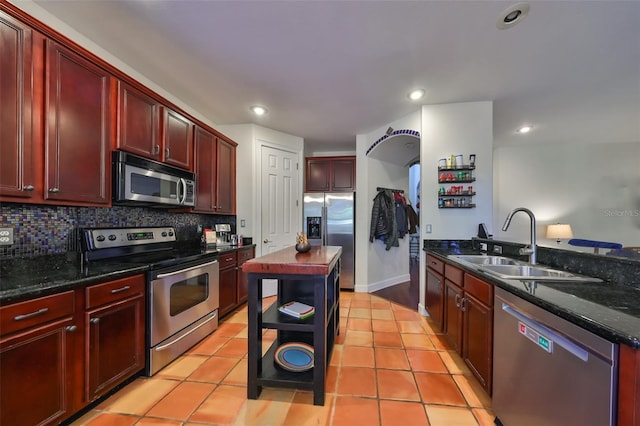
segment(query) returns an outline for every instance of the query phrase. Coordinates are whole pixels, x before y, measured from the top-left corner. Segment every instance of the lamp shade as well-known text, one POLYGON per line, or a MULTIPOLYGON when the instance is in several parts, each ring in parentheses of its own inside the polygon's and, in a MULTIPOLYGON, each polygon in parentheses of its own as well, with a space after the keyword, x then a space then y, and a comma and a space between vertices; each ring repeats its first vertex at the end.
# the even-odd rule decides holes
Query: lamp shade
POLYGON ((546 232, 546 239, 555 239, 559 243, 561 239, 568 239, 573 238, 573 235, 571 227, 569 224, 556 224, 552 225, 548 225, 546 232))

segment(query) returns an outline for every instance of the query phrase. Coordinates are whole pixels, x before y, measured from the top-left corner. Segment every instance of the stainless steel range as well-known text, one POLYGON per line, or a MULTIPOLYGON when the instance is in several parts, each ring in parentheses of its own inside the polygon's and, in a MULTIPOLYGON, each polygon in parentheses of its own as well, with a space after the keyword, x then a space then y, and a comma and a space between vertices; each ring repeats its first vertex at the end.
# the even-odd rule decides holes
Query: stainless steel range
POLYGON ((215 330, 218 326, 219 290, 219 267, 217 251, 178 247, 175 229, 171 227, 141 227, 139 228, 92 228, 82 230, 82 241, 83 255, 86 262, 111 261, 148 265, 147 280, 147 314, 146 347, 147 351, 146 374, 153 375, 198 342, 215 330))

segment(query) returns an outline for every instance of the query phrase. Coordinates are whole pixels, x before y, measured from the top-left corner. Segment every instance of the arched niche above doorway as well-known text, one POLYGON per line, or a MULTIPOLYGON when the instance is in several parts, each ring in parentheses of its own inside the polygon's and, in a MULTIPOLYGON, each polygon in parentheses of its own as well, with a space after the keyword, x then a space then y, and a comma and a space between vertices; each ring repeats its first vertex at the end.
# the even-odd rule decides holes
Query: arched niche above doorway
POLYGON ((367 157, 401 166, 409 166, 420 161, 420 134, 418 131, 407 129, 394 130, 390 128, 388 132, 371 145, 366 152, 367 157))

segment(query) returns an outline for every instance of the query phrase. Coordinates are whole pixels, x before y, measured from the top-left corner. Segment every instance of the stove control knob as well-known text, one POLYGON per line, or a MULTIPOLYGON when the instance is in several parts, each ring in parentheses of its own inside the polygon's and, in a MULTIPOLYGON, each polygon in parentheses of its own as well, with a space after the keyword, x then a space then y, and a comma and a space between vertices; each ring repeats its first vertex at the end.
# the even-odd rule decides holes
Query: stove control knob
POLYGON ((173 231, 169 231, 168 235, 171 236, 175 235, 174 234, 173 231))
POLYGON ((115 234, 110 234, 112 235, 109 235, 108 239, 111 241, 115 241, 117 237, 116 236, 115 234))
POLYGON ((161 233, 162 237, 166 237, 167 236, 167 232, 165 231, 164 231, 161 233))
POLYGON ((104 235, 98 235, 96 238, 96 239, 98 242, 102 242, 106 240, 105 239, 104 235))

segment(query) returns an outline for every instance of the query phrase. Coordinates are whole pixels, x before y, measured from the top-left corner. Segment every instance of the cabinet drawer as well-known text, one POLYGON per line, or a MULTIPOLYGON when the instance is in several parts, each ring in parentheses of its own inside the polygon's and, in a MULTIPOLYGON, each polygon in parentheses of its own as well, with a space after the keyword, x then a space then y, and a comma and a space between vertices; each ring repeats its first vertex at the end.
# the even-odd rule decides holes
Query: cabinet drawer
POLYGON ((250 259, 254 258, 253 248, 249 248, 251 249, 247 249, 239 250, 237 253, 237 261, 238 265, 239 265, 250 259))
POLYGON ((426 255, 426 262, 428 267, 432 269, 442 275, 444 272, 444 262, 430 255, 426 255))
POLYGON ((472 275, 464 273, 464 287, 465 291, 471 294, 475 297, 480 301, 490 307, 493 305, 493 285, 490 284, 472 275))
POLYGON ((236 266, 237 260, 236 252, 229 252, 227 253, 223 253, 219 255, 219 264, 220 262, 219 268, 222 269, 230 267, 236 266))
POLYGON ((62 317, 74 315, 74 291, 67 291, 67 292, 39 298, 6 306, 0 307, 0 314, 1 334, 4 335, 43 324, 62 317))
POLYGON ((99 306, 108 304, 137 295, 144 294, 145 290, 145 278, 141 275, 129 277, 101 284, 91 286, 86 288, 86 308, 89 309, 99 306))
POLYGON ((454 283, 461 287, 463 286, 463 276, 464 274, 462 270, 449 264, 445 264, 444 272, 445 277, 454 283))

